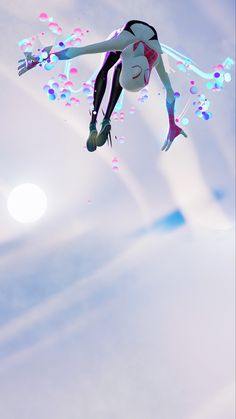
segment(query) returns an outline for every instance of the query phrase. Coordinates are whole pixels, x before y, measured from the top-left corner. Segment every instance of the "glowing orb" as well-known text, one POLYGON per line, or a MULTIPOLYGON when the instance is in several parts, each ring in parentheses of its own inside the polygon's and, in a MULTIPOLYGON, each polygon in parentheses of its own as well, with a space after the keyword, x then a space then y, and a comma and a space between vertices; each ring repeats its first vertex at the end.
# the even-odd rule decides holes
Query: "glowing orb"
POLYGON ((22 184, 13 189, 9 195, 7 205, 9 212, 14 219, 19 222, 24 223, 31 223, 36 221, 45 213, 47 206, 47 199, 45 193, 37 186, 33 184, 27 183, 29 184, 22 184))

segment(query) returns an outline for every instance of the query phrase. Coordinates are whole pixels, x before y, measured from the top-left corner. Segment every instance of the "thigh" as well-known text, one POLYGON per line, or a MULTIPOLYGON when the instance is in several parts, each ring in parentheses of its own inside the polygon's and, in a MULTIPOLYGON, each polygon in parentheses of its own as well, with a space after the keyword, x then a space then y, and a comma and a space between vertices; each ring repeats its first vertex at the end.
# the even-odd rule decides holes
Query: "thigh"
POLYGON ((120 59, 121 51, 111 51, 106 53, 104 60, 102 64, 101 70, 99 71, 109 71, 117 62, 120 59))

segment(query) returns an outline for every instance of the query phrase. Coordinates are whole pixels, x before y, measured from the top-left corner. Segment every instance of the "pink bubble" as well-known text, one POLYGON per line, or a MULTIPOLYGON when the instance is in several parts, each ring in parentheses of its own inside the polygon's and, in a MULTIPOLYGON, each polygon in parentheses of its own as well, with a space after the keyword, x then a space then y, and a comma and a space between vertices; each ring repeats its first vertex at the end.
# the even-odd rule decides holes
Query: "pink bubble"
POLYGON ((77 34, 75 33, 81 34, 82 32, 81 28, 78 28, 78 27, 74 29, 73 32, 73 33, 77 34))
POLYGON ((117 166, 113 166, 112 169, 114 172, 118 172, 119 171, 119 167, 117 166))
POLYGON ((75 68, 71 68, 70 70, 70 74, 77 74, 78 72, 79 71, 75 68))
POLYGON ((115 156, 112 160, 113 165, 114 163, 118 163, 118 160, 115 156))
POLYGON ((58 24, 54 22, 50 22, 48 26, 48 27, 51 31, 55 33, 58 29, 58 24))
POLYGON ((47 21, 49 17, 47 13, 45 12, 41 12, 39 15, 39 20, 43 22, 47 21))
POLYGON ((73 86, 73 83, 70 81, 66 81, 64 85, 66 86, 64 87, 69 87, 73 86))
POLYGON ((62 33, 62 31, 63 31, 61 27, 58 27, 57 32, 58 35, 62 33))
POLYGON ((118 116, 117 112, 113 112, 112 116, 114 120, 118 120, 118 116))
POLYGON ((190 82, 193 86, 195 83, 195 81, 190 81, 190 82))
POLYGON ((177 117, 175 121, 176 121, 177 124, 180 120, 178 118, 177 117))
POLYGON ((67 76, 66 75, 61 73, 61 74, 58 75, 58 79, 63 81, 67 80, 67 76))

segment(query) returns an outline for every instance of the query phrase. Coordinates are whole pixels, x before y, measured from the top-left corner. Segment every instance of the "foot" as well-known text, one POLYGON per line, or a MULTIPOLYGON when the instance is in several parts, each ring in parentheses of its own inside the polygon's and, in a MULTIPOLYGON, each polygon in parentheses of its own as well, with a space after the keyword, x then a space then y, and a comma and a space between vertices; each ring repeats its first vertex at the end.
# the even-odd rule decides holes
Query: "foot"
POLYGON ((94 123, 90 123, 89 130, 90 128, 90 133, 86 144, 87 146, 88 151, 92 152, 96 150, 97 146, 96 145, 96 138, 98 133, 96 128, 96 124, 94 123))
POLYGON ((101 125, 102 125, 102 127, 97 137, 96 138, 96 145, 100 147, 104 145, 107 140, 108 142, 109 136, 111 129, 110 119, 104 119, 101 125))

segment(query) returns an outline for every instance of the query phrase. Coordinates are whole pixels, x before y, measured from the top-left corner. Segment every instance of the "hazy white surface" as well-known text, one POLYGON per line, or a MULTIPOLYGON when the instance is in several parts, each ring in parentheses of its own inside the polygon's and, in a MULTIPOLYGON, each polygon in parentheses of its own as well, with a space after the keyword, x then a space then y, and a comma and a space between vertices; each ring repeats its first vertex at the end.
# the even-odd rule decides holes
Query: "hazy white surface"
MULTIPOLYGON (((53 1, 29 2, 9 1, 5 4, 1 1, 2 58, 0 66, 2 103, 1 110, 0 241, 0 417, 5 419, 234 419, 234 86, 233 82, 212 99, 213 119, 208 123, 192 119, 188 128, 189 140, 178 141, 168 153, 159 152, 168 127, 163 93, 160 82, 153 76, 149 102, 139 107, 136 96, 128 95, 125 102, 126 117, 124 124, 113 124, 113 134, 126 136, 125 144, 115 144, 111 152, 106 146, 91 154, 83 151, 88 131, 89 114, 85 101, 77 110, 67 109, 60 104, 49 102, 42 90, 50 74, 36 69, 19 79, 16 73, 16 62, 20 55, 17 42, 42 30, 42 25, 37 19, 39 12, 46 11, 62 24, 65 35, 77 26, 91 30, 85 41, 90 43, 102 40, 114 29, 130 19, 143 19, 156 26, 161 41, 190 55, 205 71, 220 63, 234 52, 233 1, 206 3, 202 1, 176 2, 136 1, 134 11, 131 3, 107 1, 93 2, 53 1), (24 226, 13 220, 7 210, 6 202, 9 191, 19 183, 36 183, 47 193, 48 211, 41 221, 30 226, 24 226), (152 226, 177 209, 187 221, 183 226, 168 232, 161 232, 152 226), (112 159, 118 157, 120 170, 117 174, 112 171, 112 159), (131 105, 138 107, 135 115, 128 115, 131 105), (221 201, 214 198, 214 190, 222 193, 221 201)), ((82 82, 99 66, 100 56, 86 56, 75 62, 81 72, 82 82)), ((182 87, 187 81, 177 72, 172 78, 173 86, 182 87)))

